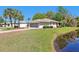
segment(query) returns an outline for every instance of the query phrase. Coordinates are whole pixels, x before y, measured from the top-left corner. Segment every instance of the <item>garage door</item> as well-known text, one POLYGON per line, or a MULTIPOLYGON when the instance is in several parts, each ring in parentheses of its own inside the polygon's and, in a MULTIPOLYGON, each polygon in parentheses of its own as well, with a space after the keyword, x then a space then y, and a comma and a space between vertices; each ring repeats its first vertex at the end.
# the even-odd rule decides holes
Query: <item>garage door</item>
POLYGON ((32 23, 31 22, 30 27, 37 28, 38 28, 39 24, 38 26, 38 23, 32 23))

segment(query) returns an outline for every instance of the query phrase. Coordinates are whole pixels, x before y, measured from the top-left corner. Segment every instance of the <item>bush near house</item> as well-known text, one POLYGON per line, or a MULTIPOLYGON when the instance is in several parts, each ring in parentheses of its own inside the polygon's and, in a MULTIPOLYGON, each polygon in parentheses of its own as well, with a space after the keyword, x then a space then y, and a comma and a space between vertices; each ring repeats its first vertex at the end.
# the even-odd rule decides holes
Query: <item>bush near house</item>
POLYGON ((43 28, 53 28, 53 26, 43 26, 43 28))

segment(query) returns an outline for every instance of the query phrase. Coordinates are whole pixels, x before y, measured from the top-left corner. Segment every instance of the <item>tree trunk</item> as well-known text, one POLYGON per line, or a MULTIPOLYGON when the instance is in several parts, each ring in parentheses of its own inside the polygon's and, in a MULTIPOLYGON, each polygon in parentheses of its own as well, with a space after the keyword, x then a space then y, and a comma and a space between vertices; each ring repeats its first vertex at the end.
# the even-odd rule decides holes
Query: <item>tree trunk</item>
POLYGON ((18 19, 18 26, 20 29, 20 21, 18 19))
POLYGON ((11 25, 11 27, 13 27, 12 20, 12 19, 13 18, 9 17, 11 25))
POLYGON ((4 27, 6 27, 6 21, 4 24, 4 27))
POLYGON ((14 28, 16 25, 16 18, 14 21, 14 28))
POLYGON ((4 27, 6 27, 6 19, 4 22, 4 27))

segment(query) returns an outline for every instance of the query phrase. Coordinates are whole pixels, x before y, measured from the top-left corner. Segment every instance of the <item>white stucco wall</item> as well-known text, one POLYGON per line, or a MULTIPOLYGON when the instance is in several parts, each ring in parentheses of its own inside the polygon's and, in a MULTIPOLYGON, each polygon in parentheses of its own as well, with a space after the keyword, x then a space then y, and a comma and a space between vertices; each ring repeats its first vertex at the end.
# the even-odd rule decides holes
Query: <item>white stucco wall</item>
POLYGON ((51 24, 49 25, 54 27, 52 28, 57 28, 57 25, 55 24, 51 24))
POLYGON ((39 28, 43 28, 44 25, 39 25, 38 29, 39 28))
MULTIPOLYGON (((27 24, 20 24, 20 27, 27 27, 27 24)), ((6 25, 6 27, 11 27, 11 24, 8 25, 10 26, 6 25)), ((5 25, 2 25, 2 27, 5 27, 5 25)), ((18 25, 19 24, 15 24, 17 27, 18 25)), ((12 23, 13 26, 14 28, 14 23, 13 25, 12 23)))
MULTIPOLYGON (((53 26, 53 28, 57 28, 57 25, 55 24, 50 24, 47 26, 53 26)), ((39 29, 43 28, 44 25, 39 25, 38 28, 41 28, 39 29)))
POLYGON ((53 25, 54 28, 58 28, 57 27, 56 23, 55 25, 53 25))
POLYGON ((20 24, 20 27, 27 27, 27 24, 20 24))
MULTIPOLYGON (((30 29, 39 29, 44 28, 42 27, 46 25, 44 24, 39 24, 38 27, 30 27, 30 29)), ((52 23, 51 25, 50 23, 46 26, 53 26, 53 28, 57 28, 57 24, 53 23, 55 24, 52 23)))
MULTIPOLYGON (((47 26, 53 26, 53 28, 57 28, 57 25, 55 24, 50 24, 47 26)), ((39 25, 38 29, 39 28, 43 28, 44 25, 39 25)))

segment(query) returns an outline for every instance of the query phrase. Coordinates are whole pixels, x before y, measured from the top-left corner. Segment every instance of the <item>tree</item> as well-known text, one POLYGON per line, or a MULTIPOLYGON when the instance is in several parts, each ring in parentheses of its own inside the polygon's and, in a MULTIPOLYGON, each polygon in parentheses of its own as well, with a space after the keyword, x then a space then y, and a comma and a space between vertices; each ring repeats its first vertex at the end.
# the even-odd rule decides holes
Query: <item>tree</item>
POLYGON ((23 16, 21 11, 14 9, 14 16, 13 14, 14 18, 13 16, 14 20, 14 27, 16 23, 16 21, 18 21, 18 25, 20 28, 20 21, 23 21, 24 20, 24 16, 23 16))
POLYGON ((24 20, 24 16, 22 15, 21 11, 18 11, 17 20, 18 18, 18 24, 20 28, 20 21, 23 21, 24 20))
POLYGON ((59 6, 58 8, 58 12, 59 12, 64 15, 67 14, 68 14, 68 10, 62 6, 59 6))
POLYGON ((67 17, 69 14, 68 15, 68 10, 62 6, 59 6, 58 8, 58 12, 61 13, 64 18, 63 21, 66 17, 67 19, 67 17))
POLYGON ((76 22, 73 17, 69 14, 68 15, 68 10, 62 6, 59 6, 58 9, 58 13, 60 13, 56 15, 56 19, 59 19, 60 22, 61 20, 61 24, 64 26, 76 26, 76 22), (57 17, 58 17, 59 18, 57 18, 57 17))
POLYGON ((0 23, 5 23, 5 21, 1 15, 0 18, 0 23))
POLYGON ((4 23, 5 28, 6 26, 6 20, 4 20, 4 19, 1 15, 0 18, 0 23, 4 23))
POLYGON ((19 11, 15 9, 14 10, 14 17, 13 15, 14 21, 14 28, 16 26, 16 22, 18 19, 19 15, 19 11))
POLYGON ((59 6, 58 8, 58 12, 55 14, 54 19, 58 21, 62 21, 66 19, 64 18, 67 18, 68 12, 68 10, 62 6, 59 6))
POLYGON ((11 25, 13 28, 12 20, 14 13, 12 8, 8 8, 4 10, 4 15, 3 13, 4 17, 5 18, 9 18, 10 20, 11 25))
POLYGON ((47 18, 52 19, 54 18, 55 14, 54 12, 50 11, 49 10, 46 14, 47 18))
POLYGON ((32 18, 32 20, 39 19, 47 18, 47 16, 45 14, 41 13, 36 13, 32 18))
POLYGON ((58 13, 55 14, 54 19, 54 20, 59 21, 65 20, 64 19, 64 18, 62 14, 58 12, 58 13))
POLYGON ((10 20, 11 25, 13 28, 12 19, 14 20, 14 28, 17 20, 18 22, 19 28, 20 26, 20 21, 24 19, 24 16, 23 16, 21 11, 20 11, 16 9, 8 8, 4 10, 4 14, 3 14, 5 19, 9 18, 10 20))
POLYGON ((0 23, 4 23, 5 28, 6 26, 6 22, 2 16, 0 16, 0 23))
POLYGON ((79 27, 79 16, 75 18, 77 22, 77 27, 79 27))
POLYGON ((77 21, 73 18, 69 16, 63 21, 63 24, 64 26, 73 27, 77 26, 77 21))
POLYGON ((27 20, 29 24, 30 18, 27 19, 27 20))

